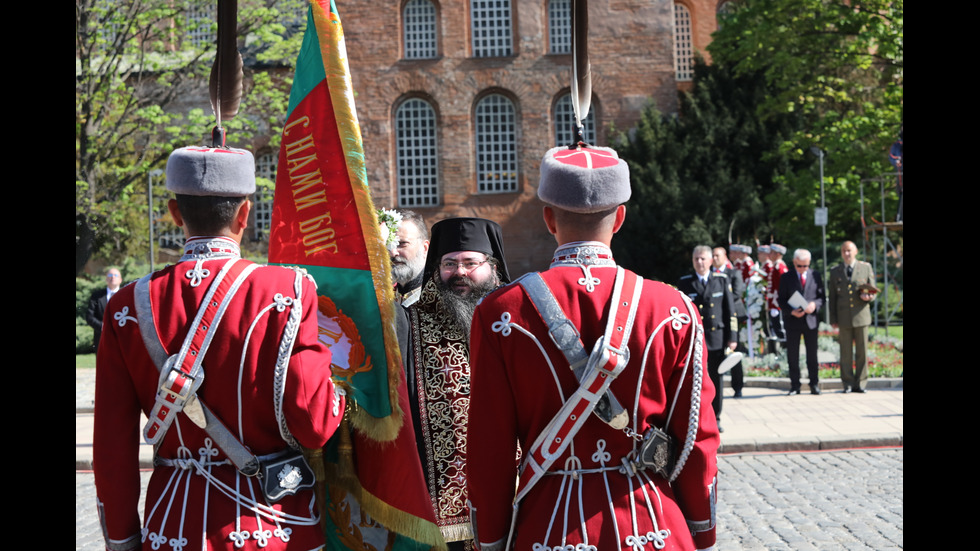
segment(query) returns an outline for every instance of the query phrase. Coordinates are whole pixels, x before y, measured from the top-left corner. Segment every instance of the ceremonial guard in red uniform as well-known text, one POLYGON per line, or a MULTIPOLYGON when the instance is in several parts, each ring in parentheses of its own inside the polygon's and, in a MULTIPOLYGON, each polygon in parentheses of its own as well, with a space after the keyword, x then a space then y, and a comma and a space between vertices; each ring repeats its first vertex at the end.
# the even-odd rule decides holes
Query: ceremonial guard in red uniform
POLYGON ((729 249, 732 254, 734 266, 738 271, 742 279, 743 285, 748 286, 755 269, 755 263, 751 257, 752 248, 750 246, 738 244, 731 244, 729 249))
POLYGON ((330 352, 318 339, 316 285, 304 272, 282 267, 260 266, 240 258, 239 244, 247 223, 250 204, 245 197, 255 191, 253 157, 247 150, 186 148, 173 152, 167 166, 167 188, 177 194, 169 209, 188 237, 181 261, 122 289, 108 307, 97 361, 94 446, 95 480, 107 549, 163 549, 177 551, 221 549, 311 550, 324 545, 309 468, 297 450, 322 447, 338 425, 344 410, 344 393, 331 383, 330 352), (147 490, 142 527, 137 510, 141 487, 138 462, 141 412, 149 419, 142 436, 155 445, 154 469, 147 490))
POLYGON ((769 313, 769 329, 770 351, 776 353, 781 349, 779 343, 786 343, 785 321, 782 314, 779 302, 779 292, 781 276, 789 271, 788 267, 783 260, 783 256, 786 252, 786 248, 778 244, 771 244, 769 254, 771 265, 767 272, 767 305, 769 313))
POLYGON ((715 544, 716 455, 719 435, 711 405, 715 390, 706 372, 703 329, 696 307, 675 288, 642 278, 617 266, 609 247, 613 234, 621 227, 630 190, 628 167, 612 149, 580 145, 575 148, 554 148, 545 155, 538 195, 546 203, 543 219, 559 244, 548 271, 527 275, 487 296, 476 309, 472 329, 472 398, 470 403, 468 481, 471 514, 478 546, 485 551, 579 549, 583 550, 708 549, 715 544))
POLYGON ((758 245, 758 252, 759 260, 756 265, 756 269, 760 276, 768 282, 769 274, 772 269, 773 263, 770 256, 771 252, 771 249, 769 245, 758 245))

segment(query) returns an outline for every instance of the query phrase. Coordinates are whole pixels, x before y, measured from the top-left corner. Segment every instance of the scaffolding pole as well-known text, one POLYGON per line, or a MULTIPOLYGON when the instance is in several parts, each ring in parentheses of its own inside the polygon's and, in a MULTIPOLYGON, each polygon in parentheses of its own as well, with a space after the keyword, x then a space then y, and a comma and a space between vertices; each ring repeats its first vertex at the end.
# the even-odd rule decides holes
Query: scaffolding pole
POLYGON ((904 271, 903 250, 896 245, 890 234, 904 232, 904 220, 901 212, 903 173, 900 171, 881 175, 877 178, 861 179, 860 198, 861 222, 864 230, 863 249, 864 256, 871 259, 873 268, 876 274, 881 274, 882 279, 881 300, 874 301, 872 308, 876 335, 883 312, 886 328, 892 322, 904 302, 904 291, 900 297, 891 297, 889 291, 890 283, 894 283, 897 289, 902 289, 897 276, 904 271), (878 183, 880 202, 880 222, 872 218, 872 223, 868 225, 865 210, 865 183, 878 183), (885 222, 888 218, 885 202, 885 184, 894 181, 900 193, 899 201, 900 209, 896 216, 897 222, 885 222), (896 258, 895 272, 890 271, 888 259, 890 253, 896 258), (877 246, 879 237, 881 241, 881 247, 877 246), (871 255, 868 254, 870 240, 871 255))

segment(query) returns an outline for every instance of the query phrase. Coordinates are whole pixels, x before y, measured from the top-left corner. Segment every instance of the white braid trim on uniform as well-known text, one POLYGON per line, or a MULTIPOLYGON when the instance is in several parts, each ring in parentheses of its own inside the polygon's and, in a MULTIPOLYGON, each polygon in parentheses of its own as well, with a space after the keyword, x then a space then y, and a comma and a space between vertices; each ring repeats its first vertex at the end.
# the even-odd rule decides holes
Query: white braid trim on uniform
POLYGON ((300 322, 302 318, 302 279, 307 276, 306 272, 297 270, 294 281, 295 297, 282 337, 275 371, 274 386, 274 405, 276 417, 278 422, 281 436, 290 447, 298 449, 299 445, 288 429, 285 417, 282 410, 288 369, 292 351, 298 332, 300 322))
POLYGON ((557 372, 546 350, 540 340, 531 332, 520 325, 511 321, 512 319, 511 314, 506 311, 502 313, 500 320, 492 323, 491 330, 494 332, 500 333, 502 337, 508 337, 513 329, 517 329, 521 333, 531 339, 537 347, 542 357, 547 364, 552 375, 560 399, 563 403, 566 401, 557 372))
MULTIPOLYGON (((703 344, 703 326, 693 304, 687 296, 682 293, 678 292, 685 302, 695 328, 693 343, 693 359, 690 351, 681 382, 686 376, 686 372, 693 362, 696 367, 693 371, 692 376, 691 404, 689 414, 689 425, 684 445, 669 479, 671 483, 679 476, 694 446, 699 427, 701 395, 703 372, 702 366, 703 344)), ((681 383, 678 387, 678 394, 683 385, 681 383)), ((676 404, 677 395, 673 402, 676 404)))
MULTIPOLYGON (((178 450, 184 457, 177 459, 157 459, 157 465, 175 468, 175 475, 179 476, 183 472, 192 472, 204 478, 208 483, 235 503, 247 509, 270 522, 309 526, 319 524, 320 520, 318 515, 313 514, 305 516, 287 513, 268 504, 261 503, 252 497, 245 496, 240 490, 232 487, 215 477, 210 471, 211 467, 218 466, 226 466, 234 468, 230 461, 224 460, 217 462, 208 461, 204 456, 208 454, 205 449, 211 445, 210 439, 205 439, 205 446, 198 450, 202 457, 198 459, 191 456, 186 448, 178 450)), ((252 480, 236 472, 238 479, 244 479, 247 483, 253 495, 255 490, 251 488, 252 480)))

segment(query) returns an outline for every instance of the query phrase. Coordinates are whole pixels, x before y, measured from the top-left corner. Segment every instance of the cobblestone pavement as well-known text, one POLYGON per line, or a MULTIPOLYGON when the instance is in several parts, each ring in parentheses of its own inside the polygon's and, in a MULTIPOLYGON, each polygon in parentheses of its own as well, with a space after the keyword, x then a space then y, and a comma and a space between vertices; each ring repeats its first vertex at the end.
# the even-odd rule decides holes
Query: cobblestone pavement
POLYGON ((850 550, 886 551, 903 548, 903 448, 816 452, 719 456, 719 550, 748 550, 825 551, 850 550))
MULTIPOLYGON (((884 551, 903 549, 903 448, 816 452, 728 455, 719 456, 718 550, 817 551, 857 550, 884 551)), ((76 551, 99 551, 103 550, 95 503, 93 476, 90 472, 76 471, 76 551)), ((150 473, 142 473, 144 488, 150 473)))

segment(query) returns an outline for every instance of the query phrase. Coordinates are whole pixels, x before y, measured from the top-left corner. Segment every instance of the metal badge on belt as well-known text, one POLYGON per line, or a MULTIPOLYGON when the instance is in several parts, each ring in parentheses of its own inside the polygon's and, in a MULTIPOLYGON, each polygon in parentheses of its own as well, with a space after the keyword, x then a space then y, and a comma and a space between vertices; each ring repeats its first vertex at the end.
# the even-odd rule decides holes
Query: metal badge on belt
POLYGON ((653 469, 657 473, 668 479, 673 469, 676 461, 675 446, 672 438, 659 428, 651 427, 644 434, 643 442, 640 449, 640 462, 644 467, 653 469))
POLYGON ((311 468, 300 451, 289 449, 282 452, 260 458, 262 483, 262 491, 270 502, 275 502, 287 495, 292 495, 304 489, 311 488, 315 485, 315 477, 311 468))

